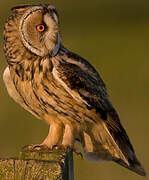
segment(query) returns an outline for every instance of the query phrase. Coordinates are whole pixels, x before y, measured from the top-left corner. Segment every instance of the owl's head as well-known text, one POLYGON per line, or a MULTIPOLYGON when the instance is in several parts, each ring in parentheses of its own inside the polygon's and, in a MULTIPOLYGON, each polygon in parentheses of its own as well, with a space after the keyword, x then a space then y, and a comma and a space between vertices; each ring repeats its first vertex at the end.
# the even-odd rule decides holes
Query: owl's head
MULTIPOLYGON (((29 5, 19 6, 12 8, 13 14, 17 19, 17 24, 16 26, 18 34, 18 38, 20 39, 22 43, 28 50, 37 55, 42 57, 47 55, 54 56, 56 55, 60 47, 61 42, 59 30, 59 26, 58 28, 59 22, 58 15, 55 7, 50 5, 42 4, 40 5, 29 5)), ((8 19, 8 24, 10 24, 9 21, 8 19)), ((12 21, 11 17, 10 20, 12 21)))

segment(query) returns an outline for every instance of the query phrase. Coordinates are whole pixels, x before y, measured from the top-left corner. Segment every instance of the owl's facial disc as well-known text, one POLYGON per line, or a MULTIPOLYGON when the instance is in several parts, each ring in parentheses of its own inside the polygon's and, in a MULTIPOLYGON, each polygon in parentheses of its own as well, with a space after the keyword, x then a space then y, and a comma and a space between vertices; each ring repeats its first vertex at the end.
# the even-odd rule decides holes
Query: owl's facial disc
POLYGON ((59 49, 60 45, 60 38, 58 26, 58 18, 57 18, 55 13, 49 8, 48 8, 41 6, 36 6, 31 8, 30 8, 27 10, 26 11, 22 17, 20 24, 20 32, 22 41, 25 47, 33 53, 40 56, 48 56, 46 55, 54 56, 56 55, 59 49))

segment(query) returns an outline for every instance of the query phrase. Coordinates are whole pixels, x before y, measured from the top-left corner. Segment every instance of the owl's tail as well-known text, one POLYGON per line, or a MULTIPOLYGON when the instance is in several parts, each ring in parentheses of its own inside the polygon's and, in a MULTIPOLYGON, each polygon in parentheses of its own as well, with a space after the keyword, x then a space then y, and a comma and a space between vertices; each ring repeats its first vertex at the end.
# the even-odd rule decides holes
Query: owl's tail
POLYGON ((133 149, 129 148, 129 145, 124 141, 123 143, 123 138, 120 138, 116 141, 111 134, 106 125, 105 122, 101 121, 99 123, 95 125, 84 133, 84 150, 86 158, 91 161, 111 161, 111 160, 131 170, 142 176, 145 176, 146 174, 144 169, 136 157, 134 152, 133 149), (121 139, 121 142, 118 142, 120 141, 121 139))

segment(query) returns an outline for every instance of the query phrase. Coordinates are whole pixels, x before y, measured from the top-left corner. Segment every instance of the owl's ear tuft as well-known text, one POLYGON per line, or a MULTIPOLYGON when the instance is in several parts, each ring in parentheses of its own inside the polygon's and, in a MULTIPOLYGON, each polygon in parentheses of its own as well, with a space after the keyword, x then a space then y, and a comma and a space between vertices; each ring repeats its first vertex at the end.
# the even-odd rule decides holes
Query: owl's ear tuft
POLYGON ((16 6, 11 8, 12 11, 16 13, 20 13, 25 11, 27 8, 31 7, 31 5, 19 5, 21 6, 16 6))

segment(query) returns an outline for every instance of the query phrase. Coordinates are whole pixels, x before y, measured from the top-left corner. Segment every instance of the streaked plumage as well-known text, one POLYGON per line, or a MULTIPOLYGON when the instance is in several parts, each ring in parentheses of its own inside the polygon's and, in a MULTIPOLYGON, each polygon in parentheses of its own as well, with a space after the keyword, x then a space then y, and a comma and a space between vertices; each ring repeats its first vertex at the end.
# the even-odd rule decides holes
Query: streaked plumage
POLYGON ((73 148, 75 141, 78 140, 82 144, 86 157, 90 160, 96 161, 105 160, 109 161, 112 160, 132 170, 141 175, 145 176, 145 171, 137 159, 134 150, 124 129, 121 124, 117 113, 110 101, 106 90, 106 86, 97 72, 86 60, 65 48, 62 44, 59 29, 59 21, 57 12, 54 6, 44 5, 26 5, 12 8, 13 13, 8 19, 5 24, 4 36, 5 46, 5 52, 8 64, 3 76, 6 87, 10 96, 25 109, 30 112, 38 118, 47 122, 50 126, 49 134, 41 145, 51 148, 56 145, 60 145, 64 147, 69 146, 73 148))

